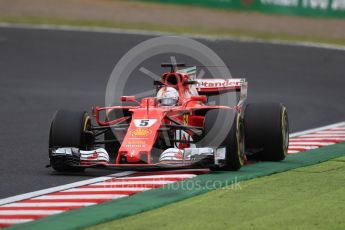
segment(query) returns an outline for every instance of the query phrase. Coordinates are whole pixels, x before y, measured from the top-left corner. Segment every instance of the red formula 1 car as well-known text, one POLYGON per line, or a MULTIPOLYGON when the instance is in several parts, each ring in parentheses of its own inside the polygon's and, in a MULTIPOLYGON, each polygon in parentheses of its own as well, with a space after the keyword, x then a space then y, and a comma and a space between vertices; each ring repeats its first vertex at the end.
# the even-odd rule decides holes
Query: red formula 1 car
POLYGON ((160 80, 153 82, 157 89, 157 96, 144 98, 139 101, 133 96, 122 96, 121 100, 125 106, 96 107, 92 109, 92 118, 85 112, 62 110, 57 111, 51 124, 49 140, 49 150, 50 164, 55 170, 64 172, 81 171, 89 167, 105 167, 119 169, 184 168, 209 168, 213 170, 239 170, 248 158, 259 160, 279 161, 285 159, 289 142, 289 132, 287 110, 281 103, 263 103, 243 105, 247 95, 247 82, 243 79, 196 79, 196 67, 180 69, 185 64, 162 64, 163 67, 170 67, 171 71, 162 74, 160 80), (210 97, 217 97, 216 103, 223 105, 211 105, 210 97))

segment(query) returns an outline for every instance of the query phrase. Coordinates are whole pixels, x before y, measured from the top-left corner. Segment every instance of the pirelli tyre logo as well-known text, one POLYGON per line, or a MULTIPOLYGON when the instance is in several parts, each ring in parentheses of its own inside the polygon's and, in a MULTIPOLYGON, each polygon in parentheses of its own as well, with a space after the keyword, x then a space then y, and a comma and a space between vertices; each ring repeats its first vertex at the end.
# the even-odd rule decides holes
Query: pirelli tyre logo
POLYGON ((150 135, 151 134, 151 130, 144 128, 138 128, 134 130, 133 130, 131 134, 133 135, 131 136, 138 137, 146 137, 150 135))

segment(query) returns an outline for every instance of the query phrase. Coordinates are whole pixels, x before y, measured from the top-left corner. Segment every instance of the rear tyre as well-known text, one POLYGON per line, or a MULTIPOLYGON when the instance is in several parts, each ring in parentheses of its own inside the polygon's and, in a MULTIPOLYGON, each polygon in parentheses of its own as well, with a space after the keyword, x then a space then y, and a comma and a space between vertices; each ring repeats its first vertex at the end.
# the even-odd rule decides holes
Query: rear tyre
POLYGON ((203 140, 203 147, 225 147, 226 151, 225 161, 223 165, 219 167, 217 166, 211 168, 211 170, 218 170, 237 171, 242 167, 245 162, 244 147, 244 128, 242 120, 240 114, 232 110, 212 110, 208 111, 205 118, 204 127, 205 136, 203 140), (214 140, 217 136, 217 132, 220 130, 224 130, 224 127, 228 127, 225 130, 225 134, 221 135, 224 140, 216 146, 214 146, 214 140))
POLYGON ((51 149, 61 147, 73 147, 78 148, 82 150, 88 150, 92 147, 93 137, 91 130, 92 124, 89 116, 86 112, 78 111, 62 110, 56 111, 56 113, 51 124, 49 139, 49 149, 50 162, 53 169, 59 172, 79 172, 84 171, 84 168, 70 166, 74 159, 67 159, 64 157, 56 157, 51 155, 51 149))
POLYGON ((245 110, 244 117, 244 122, 246 141, 246 152, 255 159, 269 161, 279 161, 284 160, 287 155, 289 140, 289 125, 287 111, 286 107, 278 103, 256 103, 254 104, 248 104, 245 110))

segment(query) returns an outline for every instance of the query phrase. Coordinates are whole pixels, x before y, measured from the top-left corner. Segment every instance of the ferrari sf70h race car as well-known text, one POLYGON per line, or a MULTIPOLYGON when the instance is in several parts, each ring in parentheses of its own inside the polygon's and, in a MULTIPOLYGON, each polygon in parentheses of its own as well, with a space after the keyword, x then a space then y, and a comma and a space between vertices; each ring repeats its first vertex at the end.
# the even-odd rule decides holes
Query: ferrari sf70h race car
POLYGON ((157 94, 153 97, 144 98, 139 101, 133 96, 123 96, 119 99, 124 103, 120 106, 98 107, 92 108, 92 117, 83 111, 58 110, 51 123, 49 138, 49 150, 50 166, 55 170, 61 172, 77 172, 92 167, 101 167, 117 169, 190 168, 209 168, 213 170, 239 170, 248 159, 274 161, 282 161, 286 156, 289 143, 289 132, 288 117, 286 107, 279 103, 257 103, 244 105, 247 95, 247 83, 245 79, 196 79, 196 67, 188 67, 181 63, 174 64, 166 63, 161 66, 170 68, 170 71, 163 73, 159 80, 152 82, 157 89, 157 94), (210 98, 216 96, 222 105, 213 105, 209 102, 210 98), (228 95, 236 95, 227 100, 220 100, 228 95), (231 98, 235 98, 233 103, 231 98))

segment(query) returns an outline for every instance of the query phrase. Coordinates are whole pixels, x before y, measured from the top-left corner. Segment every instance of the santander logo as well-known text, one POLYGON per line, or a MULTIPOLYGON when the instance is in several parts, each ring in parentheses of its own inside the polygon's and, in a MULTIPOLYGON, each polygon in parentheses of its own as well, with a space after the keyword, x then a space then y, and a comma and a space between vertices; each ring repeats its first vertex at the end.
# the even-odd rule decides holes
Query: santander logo
POLYGON ((196 81, 198 82, 196 87, 199 88, 220 88, 237 87, 241 87, 242 83, 243 83, 242 79, 201 79, 196 81))

